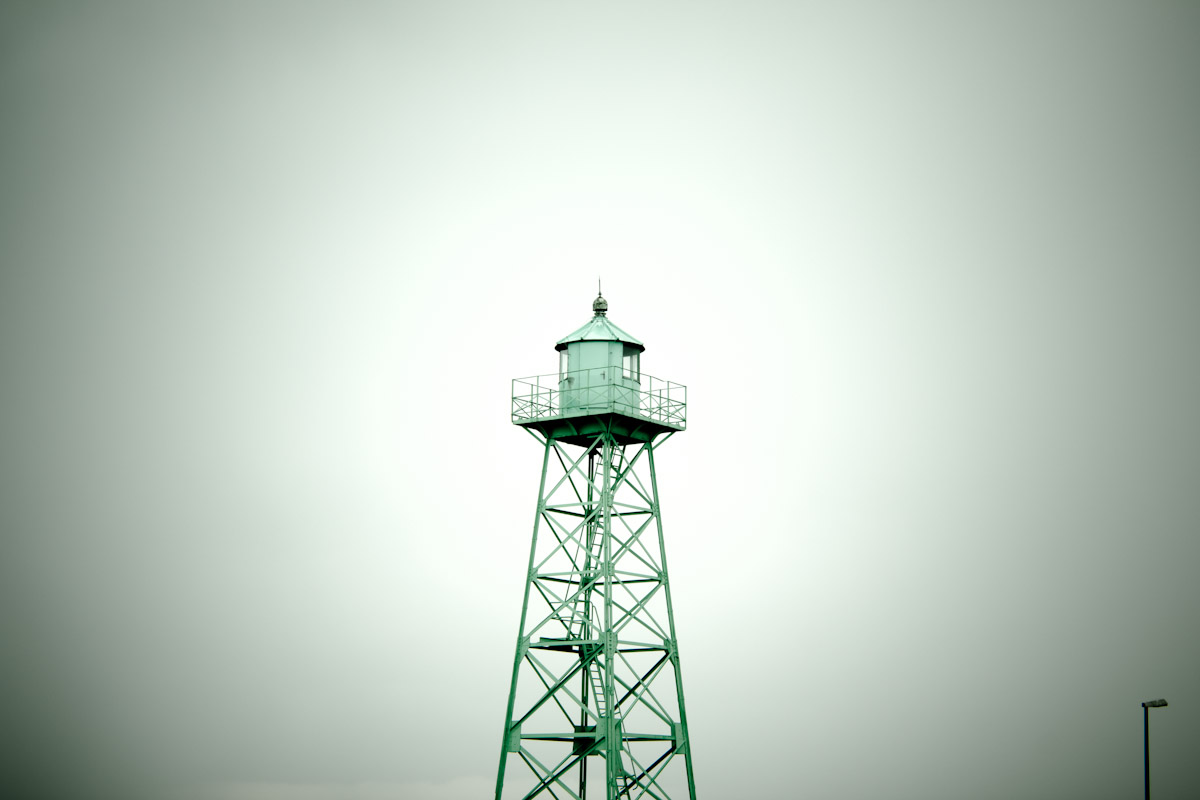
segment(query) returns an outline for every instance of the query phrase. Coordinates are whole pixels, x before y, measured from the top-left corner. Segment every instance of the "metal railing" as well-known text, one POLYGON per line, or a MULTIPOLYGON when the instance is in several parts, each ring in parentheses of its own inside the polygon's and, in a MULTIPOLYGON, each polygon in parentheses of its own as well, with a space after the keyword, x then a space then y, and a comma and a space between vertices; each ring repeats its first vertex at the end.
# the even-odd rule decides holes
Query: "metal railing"
POLYGON ((621 367, 599 367, 590 369, 513 379, 512 391, 512 418, 515 423, 547 418, 610 412, 645 418, 681 429, 686 428, 686 386, 644 374, 635 379, 626 376, 621 367))

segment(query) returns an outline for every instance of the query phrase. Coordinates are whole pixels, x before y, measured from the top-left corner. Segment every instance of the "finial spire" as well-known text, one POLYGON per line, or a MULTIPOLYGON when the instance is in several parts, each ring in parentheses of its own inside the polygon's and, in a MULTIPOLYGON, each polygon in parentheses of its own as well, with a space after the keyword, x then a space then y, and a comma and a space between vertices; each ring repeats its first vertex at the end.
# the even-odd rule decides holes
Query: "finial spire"
POLYGON ((596 299, 593 303, 593 310, 596 316, 605 316, 609 305, 602 295, 602 289, 600 280, 598 276, 598 295, 596 299))

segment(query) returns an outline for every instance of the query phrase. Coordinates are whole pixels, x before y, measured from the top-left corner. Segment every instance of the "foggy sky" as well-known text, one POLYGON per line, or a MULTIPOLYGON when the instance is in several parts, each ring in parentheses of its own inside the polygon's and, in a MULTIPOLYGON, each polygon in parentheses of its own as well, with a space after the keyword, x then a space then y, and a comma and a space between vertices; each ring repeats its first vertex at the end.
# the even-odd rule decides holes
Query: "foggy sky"
POLYGON ((1142 791, 1141 700, 1169 699, 1152 717, 1155 797, 1183 798, 1199 793, 1200 606, 1200 6, 1168 3, 6 3, 0 6, 0 728, 0 795, 188 800, 367 800, 490 797, 499 750, 540 461, 539 449, 509 421, 509 380, 557 369, 554 341, 586 322, 600 275, 613 321, 646 343, 643 371, 689 385, 689 428, 657 457, 698 791, 706 798, 1132 798, 1142 791))

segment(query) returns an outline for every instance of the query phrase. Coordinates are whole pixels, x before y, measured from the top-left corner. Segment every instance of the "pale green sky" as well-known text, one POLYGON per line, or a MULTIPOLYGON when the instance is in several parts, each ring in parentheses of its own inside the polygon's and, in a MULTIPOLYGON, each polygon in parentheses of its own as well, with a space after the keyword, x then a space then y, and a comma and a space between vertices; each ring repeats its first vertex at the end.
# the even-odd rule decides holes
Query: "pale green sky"
POLYGON ((642 370, 689 385, 689 429, 660 455, 660 485, 698 786, 703 798, 1127 798, 1141 791, 1141 700, 1168 698, 1153 718, 1156 797, 1194 796, 1200 698, 1200 414, 1200 5, 1181 3, 586 3, 7 3, 0 4, 0 564, 0 775, 24 796, 236 800, 456 800, 487 795, 494 779, 540 461, 538 447, 508 421, 509 379, 556 369, 553 342, 586 321, 599 273, 614 322, 647 344, 642 370))

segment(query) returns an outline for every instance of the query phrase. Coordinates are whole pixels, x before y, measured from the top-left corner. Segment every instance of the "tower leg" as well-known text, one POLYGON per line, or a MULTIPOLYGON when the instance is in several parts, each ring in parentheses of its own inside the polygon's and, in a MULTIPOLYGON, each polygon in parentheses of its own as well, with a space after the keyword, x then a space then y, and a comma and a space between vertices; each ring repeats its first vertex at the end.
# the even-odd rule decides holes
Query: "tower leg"
MULTIPOLYGON (((534 560, 537 550, 537 540, 539 523, 542 513, 542 504, 541 500, 545 487, 551 444, 548 439, 545 443, 542 472, 539 487, 539 498, 538 509, 535 515, 525 589, 514 662, 506 719, 511 721, 522 658, 527 641, 522 635, 525 625, 529 605, 531 581, 534 560)), ((511 727, 506 723, 501 747, 495 794, 496 800, 500 800, 502 795, 508 752, 510 751, 511 727)))
POLYGON ((683 689, 675 627, 673 605, 671 598, 669 583, 666 579, 667 571, 666 554, 657 484, 657 475, 655 467, 653 447, 650 447, 648 457, 656 524, 662 558, 662 567, 666 602, 672 647, 669 654, 675 669, 679 716, 683 742, 676 742, 677 749, 682 751, 685 757, 686 770, 690 799, 695 800, 695 784, 688 732, 686 708, 683 689))

